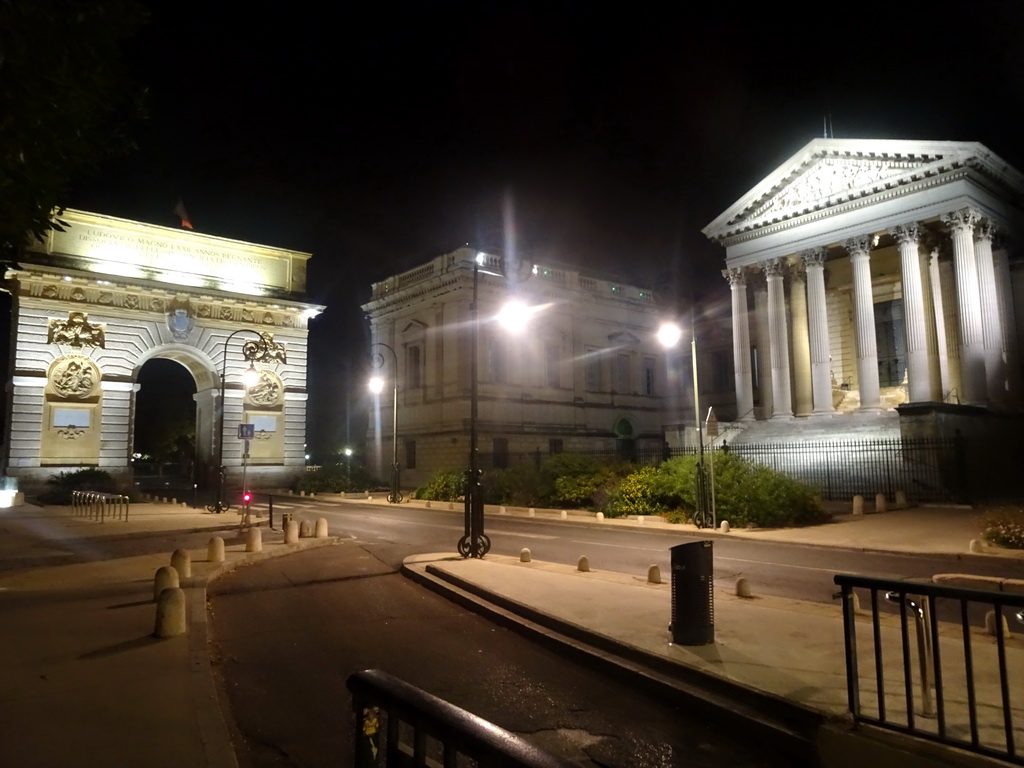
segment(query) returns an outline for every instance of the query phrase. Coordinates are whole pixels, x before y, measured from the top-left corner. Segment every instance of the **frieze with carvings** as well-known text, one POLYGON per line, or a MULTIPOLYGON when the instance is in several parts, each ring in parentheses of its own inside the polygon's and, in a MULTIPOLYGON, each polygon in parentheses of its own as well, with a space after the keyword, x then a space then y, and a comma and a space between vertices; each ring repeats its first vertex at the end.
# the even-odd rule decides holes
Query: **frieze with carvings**
POLYGON ((282 380, 275 374, 269 371, 260 371, 257 383, 248 388, 247 394, 249 399, 256 405, 267 407, 278 405, 282 401, 284 388, 282 380))
POLYGON ((261 331, 259 340, 250 339, 243 344, 242 350, 244 359, 248 362, 253 363, 257 362, 262 363, 277 362, 287 364, 285 344, 279 342, 275 342, 271 333, 261 331))
POLYGON ((95 362, 88 358, 77 355, 70 355, 59 358, 52 365, 49 372, 50 385, 55 393, 59 396, 66 399, 83 399, 92 396, 97 389, 101 376, 100 371, 95 362))
POLYGON ((76 348, 88 347, 105 348, 105 324, 89 324, 86 313, 78 312, 70 312, 67 320, 53 318, 49 320, 47 343, 52 344, 66 345, 76 348))

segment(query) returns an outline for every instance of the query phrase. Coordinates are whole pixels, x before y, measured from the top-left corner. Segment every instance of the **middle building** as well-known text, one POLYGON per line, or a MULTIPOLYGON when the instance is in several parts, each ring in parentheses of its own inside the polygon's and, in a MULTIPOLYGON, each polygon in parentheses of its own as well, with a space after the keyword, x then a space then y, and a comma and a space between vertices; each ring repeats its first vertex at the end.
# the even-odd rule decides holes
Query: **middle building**
POLYGON ((681 392, 681 360, 671 365, 656 337, 661 318, 651 290, 559 266, 514 260, 466 247, 438 257, 421 266, 373 284, 371 300, 363 306, 371 325, 371 350, 377 374, 387 383, 371 410, 367 449, 370 470, 385 478, 395 450, 406 487, 423 484, 436 470, 468 468, 474 391, 477 404, 478 466, 499 468, 563 451, 616 454, 629 459, 663 449, 665 405, 681 392), (505 321, 502 310, 511 299, 519 303, 521 315, 505 321), (474 294, 477 299, 476 354, 474 367, 474 294))

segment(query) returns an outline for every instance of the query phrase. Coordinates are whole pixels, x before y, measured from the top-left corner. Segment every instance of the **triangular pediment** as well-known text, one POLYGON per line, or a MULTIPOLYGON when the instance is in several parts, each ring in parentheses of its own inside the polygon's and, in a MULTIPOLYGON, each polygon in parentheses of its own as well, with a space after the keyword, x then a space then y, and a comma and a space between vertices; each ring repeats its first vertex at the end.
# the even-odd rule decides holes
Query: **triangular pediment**
POLYGON ((620 331, 609 335, 608 338, 611 343, 617 346, 634 345, 640 343, 640 339, 631 333, 626 331, 620 331))
POLYGON ((702 230, 711 239, 720 240, 736 233, 753 230, 781 221, 870 198, 881 192, 897 193, 925 179, 940 180, 943 175, 968 166, 996 166, 996 162, 1006 165, 977 142, 889 140, 816 139, 809 143, 702 230))

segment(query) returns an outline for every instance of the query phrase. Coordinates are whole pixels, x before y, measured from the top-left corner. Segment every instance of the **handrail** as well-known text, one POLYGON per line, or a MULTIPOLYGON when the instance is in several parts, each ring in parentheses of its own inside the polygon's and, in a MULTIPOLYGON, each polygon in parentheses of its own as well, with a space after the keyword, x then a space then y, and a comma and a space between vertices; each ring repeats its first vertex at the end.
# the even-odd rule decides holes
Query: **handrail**
POLYGON ((355 766, 379 765, 373 755, 383 747, 386 766, 408 765, 410 751, 413 765, 428 765, 427 737, 439 742, 442 756, 437 764, 455 767, 458 754, 466 756, 489 768, 565 768, 565 763, 513 734, 469 712, 381 670, 370 669, 353 673, 347 678, 347 687, 351 693, 356 717, 355 734, 355 766), (403 743, 399 735, 401 722, 413 728, 412 743, 403 743), (382 729, 376 719, 376 710, 382 710, 387 720, 382 729), (383 732, 384 745, 379 744, 383 732))
MULTIPOLYGON (((1023 765, 1024 757, 1015 739, 1015 711, 1011 701, 1008 653, 1012 650, 1015 670, 1024 662, 1024 654, 1008 647, 1003 625, 1007 615, 1024 608, 1024 593, 986 591, 954 586, 839 574, 833 580, 841 587, 849 707, 856 723, 867 723, 1023 765), (857 605, 855 589, 867 589, 870 596, 870 627, 869 648, 858 655, 857 605), (971 624, 972 617, 977 620, 978 609, 990 609, 983 620, 994 629, 994 655, 988 641, 977 639, 978 627, 971 624), (898 604, 899 640, 895 640, 892 623, 881 618, 880 605, 886 598, 898 604), (916 625, 918 673, 914 673, 909 624, 916 625), (870 673, 860 673, 859 662, 874 662, 870 673), (947 616, 945 629, 940 628, 939 615, 947 616), (920 695, 914 696, 914 680, 920 685, 920 695), (891 653, 894 661, 884 663, 891 653)), ((1017 717, 1024 715, 1018 701, 1017 717)))

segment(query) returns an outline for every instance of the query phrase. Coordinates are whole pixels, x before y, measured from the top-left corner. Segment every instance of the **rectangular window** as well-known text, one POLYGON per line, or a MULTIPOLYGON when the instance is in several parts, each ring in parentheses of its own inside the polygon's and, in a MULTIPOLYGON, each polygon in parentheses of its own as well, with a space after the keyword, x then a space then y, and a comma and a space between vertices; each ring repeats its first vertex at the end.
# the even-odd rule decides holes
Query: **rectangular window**
POLYGON ((254 432, 258 433, 263 432, 276 432, 277 420, 277 416, 273 415, 249 415, 249 421, 253 426, 254 432))
POLYGON ((560 386, 560 375, 559 371, 560 361, 559 348, 557 344, 547 344, 545 347, 545 364, 546 380, 547 386, 556 388, 560 386))
POLYGON ((418 346, 407 346, 406 362, 407 364, 406 376, 407 388, 412 389, 419 389, 422 385, 422 375, 421 348, 418 346))
POLYGON ((617 354, 615 360, 615 393, 625 394, 630 392, 630 387, 629 354, 617 354))
POLYGON ((52 427, 90 427, 90 411, 86 409, 60 408, 54 408, 52 412, 52 427))
POLYGON ((650 396, 655 395, 655 362, 654 358, 644 357, 644 394, 650 396))
POLYGON ((509 454, 508 442, 507 438, 494 438, 492 450, 493 468, 508 468, 509 454))
POLYGON ((600 350, 594 347, 587 347, 585 357, 586 391, 597 392, 602 391, 601 363, 600 350))
POLYGON ((549 454, 555 454, 562 453, 564 448, 562 439, 551 438, 549 441, 549 454))
POLYGON ((487 371, 488 381, 495 383, 506 383, 506 354, 505 343, 500 339, 493 337, 489 337, 487 351, 487 371))
POLYGON ((416 469, 416 440, 404 440, 405 450, 405 467, 408 469, 416 469))

